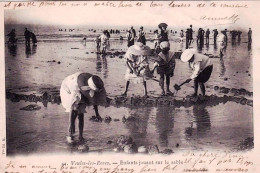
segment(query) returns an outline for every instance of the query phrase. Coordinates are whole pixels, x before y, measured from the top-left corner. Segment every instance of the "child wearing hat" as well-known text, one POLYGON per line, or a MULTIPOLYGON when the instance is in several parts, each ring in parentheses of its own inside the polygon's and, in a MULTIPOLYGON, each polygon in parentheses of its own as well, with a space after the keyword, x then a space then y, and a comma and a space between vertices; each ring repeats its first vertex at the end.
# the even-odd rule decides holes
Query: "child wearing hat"
POLYGON ((158 55, 156 62, 155 62, 152 70, 152 74, 157 67, 157 73, 160 74, 160 82, 159 84, 162 90, 161 94, 162 96, 165 95, 164 84, 164 80, 166 77, 166 93, 167 95, 171 95, 172 93, 169 88, 170 82, 170 77, 172 77, 174 73, 175 66, 175 62, 174 53, 170 51, 170 43, 167 41, 165 41, 160 43, 160 47, 161 51, 158 55))
POLYGON ((150 72, 147 56, 148 55, 150 54, 150 49, 149 47, 144 45, 140 42, 136 42, 133 46, 129 47, 125 55, 127 69, 125 74, 126 84, 125 90, 122 96, 126 96, 127 94, 130 82, 132 82, 136 84, 143 83, 144 89, 144 95, 147 96, 146 77, 150 72))
POLYGON ((83 135, 84 119, 84 115, 86 106, 90 106, 93 105, 95 112, 97 121, 103 121, 99 114, 98 109, 98 105, 106 105, 107 101, 106 100, 106 91, 104 87, 103 81, 97 76, 93 75, 89 73, 78 72, 65 78, 61 84, 60 93, 61 100, 62 106, 66 109, 65 112, 69 112, 70 119, 69 128, 69 135, 67 138, 68 142, 72 142, 75 131, 75 121, 78 116, 79 123, 79 140, 84 140, 83 135))
POLYGON ((192 68, 193 72, 189 79, 186 80, 186 83, 188 83, 192 80, 194 80, 194 92, 193 96, 197 96, 198 88, 199 85, 202 92, 203 97, 204 96, 206 91, 204 83, 208 81, 211 75, 213 69, 213 65, 208 56, 198 53, 197 53, 195 49, 187 49, 182 53, 181 58, 181 60, 184 62, 189 62, 189 66, 192 68))

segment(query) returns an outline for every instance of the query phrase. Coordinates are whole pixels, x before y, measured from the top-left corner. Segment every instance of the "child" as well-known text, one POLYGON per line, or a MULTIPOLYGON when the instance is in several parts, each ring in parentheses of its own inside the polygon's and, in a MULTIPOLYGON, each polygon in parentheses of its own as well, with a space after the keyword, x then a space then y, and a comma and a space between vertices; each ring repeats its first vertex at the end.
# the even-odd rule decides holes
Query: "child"
POLYGON ((135 83, 137 84, 142 82, 144 87, 144 95, 147 96, 146 79, 146 75, 148 75, 150 71, 148 61, 146 57, 146 55, 149 55, 150 53, 150 49, 149 47, 144 45, 140 42, 138 42, 133 45, 134 46, 129 47, 125 55, 127 68, 125 76, 126 82, 127 80, 126 85, 124 93, 123 92, 122 96, 126 96, 127 94, 130 82, 130 81, 135 83))
POLYGON ((160 74, 160 81, 159 85, 160 85, 162 90, 161 95, 163 96, 165 95, 164 84, 164 78, 166 78, 166 94, 168 95, 172 95, 172 93, 169 88, 170 82, 170 77, 172 77, 174 72, 175 66, 175 64, 174 53, 169 51, 170 49, 170 43, 167 41, 165 41, 160 43, 160 47, 161 51, 158 55, 158 57, 153 67, 152 72, 152 74, 157 67, 157 73, 160 74))
POLYGON ((110 35, 106 29, 104 32, 103 30, 103 34, 99 37, 101 41, 102 50, 102 54, 104 54, 105 56, 107 48, 109 44, 109 39, 110 35))
POLYGON ((203 96, 205 96, 205 92, 206 92, 204 83, 206 83, 209 79, 212 73, 213 68, 213 64, 210 60, 210 58, 205 55, 201 54, 202 53, 197 53, 195 49, 187 49, 182 53, 181 57, 181 61, 186 62, 188 62, 190 67, 193 69, 193 73, 190 77, 190 78, 186 80, 186 83, 188 83, 192 80, 194 80, 194 93, 192 96, 196 97, 197 95, 198 90, 198 86, 200 86, 202 93, 203 96))
POLYGON ((66 110, 66 112, 69 112, 70 119, 69 130, 69 135, 67 139, 70 144, 73 140, 73 136, 75 133, 75 121, 78 116, 79 123, 79 140, 82 141, 84 140, 83 135, 84 119, 84 115, 86 106, 90 106, 93 105, 96 115, 96 119, 99 121, 103 121, 98 112, 98 105, 102 105, 106 106, 106 91, 104 87, 103 81, 97 76, 87 73, 78 72, 65 78, 62 83, 60 90, 60 94, 62 105, 66 110))

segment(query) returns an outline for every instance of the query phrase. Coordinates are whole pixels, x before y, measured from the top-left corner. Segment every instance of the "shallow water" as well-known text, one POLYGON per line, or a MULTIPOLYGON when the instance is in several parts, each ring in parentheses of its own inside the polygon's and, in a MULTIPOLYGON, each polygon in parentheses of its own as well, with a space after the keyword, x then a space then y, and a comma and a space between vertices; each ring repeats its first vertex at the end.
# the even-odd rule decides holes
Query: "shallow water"
MULTIPOLYGON (((189 108, 149 107, 101 107, 100 112, 101 116, 109 115, 114 119, 120 119, 120 121, 113 121, 109 124, 87 121, 94 113, 91 107, 86 109, 84 135, 87 140, 91 150, 111 148, 115 147, 106 143, 120 135, 131 135, 138 146, 143 145, 147 146, 157 144, 160 149, 169 148, 176 150, 203 149, 234 150, 238 148, 239 142, 248 137, 253 137, 253 107, 230 102, 211 107, 203 105, 195 105, 189 108), (123 116, 135 115, 136 121, 123 123, 121 120, 123 116)), ((84 71, 99 75, 104 81, 108 96, 114 96, 122 93, 125 85, 124 75, 126 67, 124 59, 109 56, 103 57, 95 54, 95 42, 87 42, 85 46, 80 42, 81 38, 75 41, 53 41, 39 42, 37 47, 26 48, 24 44, 18 44, 16 48, 6 48, 5 54, 6 58, 6 88, 16 92, 27 91, 37 91, 42 88, 58 88, 65 77, 78 71, 84 71)), ((70 152, 71 148, 66 145, 65 138, 68 128, 68 116, 61 105, 50 104, 46 107, 38 103, 42 108, 37 111, 24 111, 18 110, 31 103, 21 101, 16 104, 7 99, 7 136, 8 154, 32 153, 37 152, 43 153, 50 152, 70 152)), ((207 94, 219 94, 212 87, 217 86, 224 86, 228 88, 245 88, 252 92, 252 66, 251 51, 248 51, 247 45, 243 39, 241 44, 233 46, 229 44, 223 59, 217 58, 212 58, 214 66, 212 77, 207 83, 207 94)), ((177 60, 174 76, 171 80, 171 86, 176 83, 180 83, 187 79, 191 73, 188 65, 177 60)), ((147 81, 148 95, 159 96, 160 88, 156 81, 147 81)), ((119 51, 126 51, 126 41, 111 41, 110 48, 119 51)), ((141 84, 136 85, 130 84, 129 96, 134 95, 142 95, 143 89, 141 84)), ((182 97, 193 92, 192 83, 182 86, 182 88, 176 95, 182 97)), ((185 43, 171 41, 171 51, 177 51, 185 49, 185 43)), ((202 53, 208 53, 218 56, 218 49, 215 50, 213 45, 202 48, 202 53)), ((148 42, 148 46, 153 46, 153 42, 148 42)), ((196 47, 194 42, 192 47, 196 47)))

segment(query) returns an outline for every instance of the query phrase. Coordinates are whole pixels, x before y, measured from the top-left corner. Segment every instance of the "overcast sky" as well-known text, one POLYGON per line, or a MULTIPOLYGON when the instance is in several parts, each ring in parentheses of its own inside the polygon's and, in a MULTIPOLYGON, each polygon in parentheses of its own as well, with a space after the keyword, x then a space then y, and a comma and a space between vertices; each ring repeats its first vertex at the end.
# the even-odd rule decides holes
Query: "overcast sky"
MULTIPOLYGON (((231 23, 228 21, 206 21, 200 20, 201 16, 205 15, 208 17, 229 17, 235 14, 239 15, 239 19, 234 26, 235 27, 240 26, 251 27, 252 11, 256 10, 253 5, 250 9, 237 10, 230 8, 220 10, 220 8, 170 8, 166 5, 171 2, 163 2, 165 7, 153 8, 149 8, 150 2, 142 2, 144 7, 125 8, 97 7, 93 8, 92 2, 88 2, 88 6, 68 8, 64 7, 60 8, 31 8, 15 10, 5 10, 5 24, 40 24, 63 25, 108 25, 127 26, 131 25, 156 26, 162 22, 166 22, 170 26, 187 26, 191 24, 204 27, 203 26, 231 23), (250 10, 250 13, 247 12, 250 10)), ((190 3, 194 7, 196 2, 183 2, 186 3, 190 3)), ((180 1, 175 3, 181 3, 180 1)))

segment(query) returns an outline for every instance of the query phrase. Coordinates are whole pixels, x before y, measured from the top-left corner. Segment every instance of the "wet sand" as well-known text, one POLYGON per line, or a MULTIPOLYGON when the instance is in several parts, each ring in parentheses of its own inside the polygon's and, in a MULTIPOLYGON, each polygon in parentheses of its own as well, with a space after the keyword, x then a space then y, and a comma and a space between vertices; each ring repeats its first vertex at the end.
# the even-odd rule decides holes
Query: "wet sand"
MULTIPOLYGON (((182 106, 177 107, 153 106, 122 105, 118 106, 112 104, 108 108, 100 107, 100 113, 103 118, 107 115, 114 119, 121 120, 108 123, 93 122, 88 120, 95 113, 91 107, 86 109, 84 135, 90 150, 102 149, 111 151, 115 146, 115 138, 121 135, 131 136, 138 146, 158 145, 160 150, 170 148, 175 152, 185 150, 213 149, 218 150, 238 150, 240 141, 253 136, 253 110, 252 105, 237 103, 233 100, 213 105, 205 104, 192 104, 188 107, 182 106), (122 122, 123 116, 135 116, 135 121, 122 122), (113 141, 109 145, 108 141, 113 141)), ((84 71, 99 75, 104 81, 109 98, 114 98, 122 93, 125 85, 124 75, 126 66, 124 59, 117 56, 109 56, 103 57, 95 54, 95 42, 87 42, 85 47, 80 41, 58 41, 60 42, 50 41, 46 42, 39 42, 37 47, 26 48, 24 44, 18 44, 17 49, 11 49, 6 46, 6 89, 13 93, 20 93, 41 95, 45 92, 57 94, 62 80, 67 76, 78 71, 84 71)), ((66 144, 66 136, 68 128, 68 116, 61 105, 48 103, 46 108, 41 102, 35 103, 42 108, 34 111, 19 110, 32 103, 23 100, 16 102, 6 99, 7 113, 7 139, 8 155, 20 154, 62 152, 73 152, 70 146, 66 144)), ((217 58, 219 50, 214 50, 213 45, 206 46, 202 49, 202 53, 211 54, 217 57, 212 59, 214 66, 212 77, 206 84, 207 88, 207 95, 243 97, 252 101, 252 65, 251 52, 247 48, 247 42, 233 46, 229 43, 224 59, 217 58), (237 95, 233 92, 222 92, 215 86, 238 89, 245 89, 251 94, 237 95)), ((184 81, 192 73, 186 64, 182 63, 177 59, 175 73, 171 80, 171 86, 184 81)), ((149 97, 159 97, 160 88, 157 82, 150 80, 147 83, 149 97)), ((142 85, 130 84, 129 97, 143 96, 142 85)), ((193 92, 192 83, 182 86, 176 97, 180 99, 193 92)), ((116 40, 111 42, 111 50, 116 51, 126 51, 126 42, 116 40)), ((173 51, 185 50, 185 44, 171 40, 171 47, 173 51)), ((152 47, 153 43, 148 41, 147 45, 152 47)))

